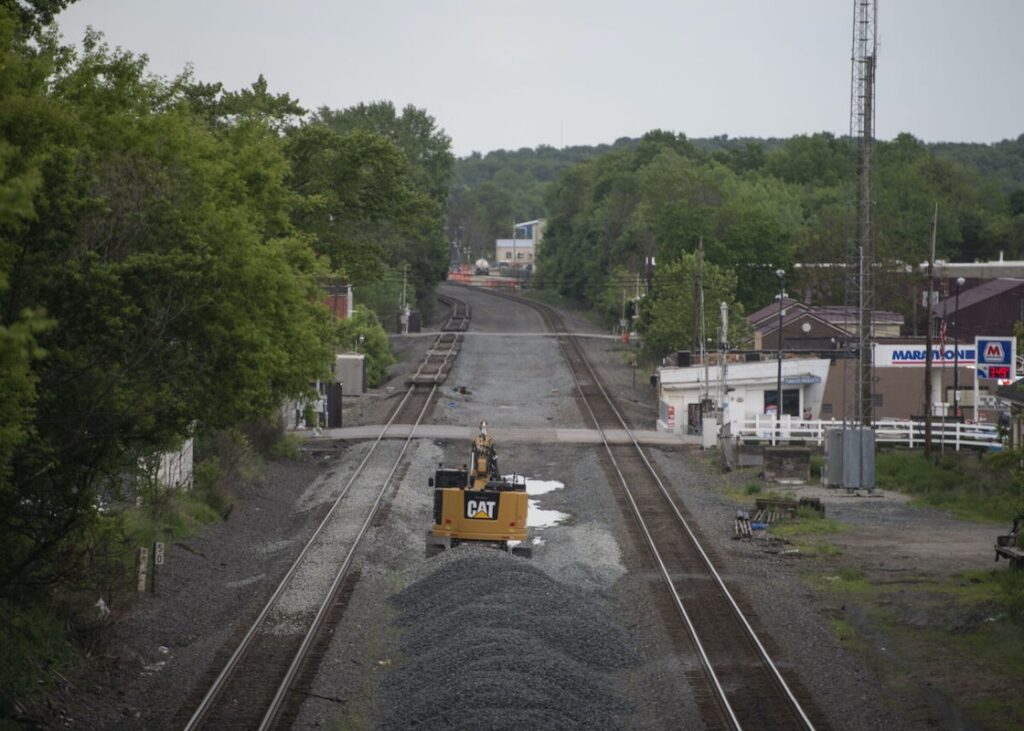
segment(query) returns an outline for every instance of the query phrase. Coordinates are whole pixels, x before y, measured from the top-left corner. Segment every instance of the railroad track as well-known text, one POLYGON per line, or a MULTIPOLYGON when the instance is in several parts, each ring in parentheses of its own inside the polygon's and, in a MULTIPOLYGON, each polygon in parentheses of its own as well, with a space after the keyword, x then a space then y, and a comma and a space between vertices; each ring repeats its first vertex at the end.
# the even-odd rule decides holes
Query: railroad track
MULTIPOLYGON (((679 621, 668 629, 678 643, 688 640, 703 665, 705 686, 693 689, 708 728, 809 729, 816 727, 805 707, 808 699, 798 697, 771 657, 740 606, 720 576, 687 519, 685 506, 668 490, 632 433, 599 377, 589 363, 575 337, 569 334, 559 314, 549 306, 487 289, 489 295, 513 300, 537 310, 551 331, 566 334, 558 340, 574 378, 581 405, 603 437, 603 445, 611 467, 621 487, 620 499, 634 517, 664 591, 660 601, 669 602, 672 610, 663 614, 679 621), (610 444, 604 436, 605 429, 626 430, 632 443, 621 445, 610 444)), ((814 712, 815 720, 821 725, 820 713, 814 712)))
POLYGON ((450 308, 449 318, 441 328, 442 331, 465 331, 468 327, 470 319, 470 308, 467 302, 445 295, 438 295, 438 300, 450 308))
POLYGON ((452 332, 442 332, 437 337, 427 352, 416 371, 405 378, 406 385, 413 386, 429 386, 441 383, 445 380, 454 362, 463 341, 463 335, 452 332))
POLYGON ((308 681, 326 644, 325 632, 339 621, 360 574, 354 559, 366 534, 377 521, 414 435, 454 360, 462 336, 443 332, 425 357, 407 391, 326 514, 259 613, 217 672, 184 725, 186 731, 201 728, 267 729, 290 726, 303 700, 295 695, 308 681), (396 455, 394 444, 382 446, 385 433, 394 423, 411 423, 412 428, 396 455))

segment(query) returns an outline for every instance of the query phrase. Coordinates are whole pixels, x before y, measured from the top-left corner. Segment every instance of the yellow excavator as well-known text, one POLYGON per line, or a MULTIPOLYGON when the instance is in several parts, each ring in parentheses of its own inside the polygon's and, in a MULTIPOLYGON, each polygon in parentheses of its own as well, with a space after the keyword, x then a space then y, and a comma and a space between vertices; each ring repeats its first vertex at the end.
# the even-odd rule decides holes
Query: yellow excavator
POLYGON ((439 467, 427 484, 433 488, 433 525, 426 538, 426 555, 430 557, 462 543, 470 543, 495 547, 529 559, 533 550, 527 544, 527 523, 528 497, 524 480, 503 478, 499 472, 493 439, 488 435, 486 421, 481 421, 479 432, 472 445, 470 467, 450 468, 439 467))

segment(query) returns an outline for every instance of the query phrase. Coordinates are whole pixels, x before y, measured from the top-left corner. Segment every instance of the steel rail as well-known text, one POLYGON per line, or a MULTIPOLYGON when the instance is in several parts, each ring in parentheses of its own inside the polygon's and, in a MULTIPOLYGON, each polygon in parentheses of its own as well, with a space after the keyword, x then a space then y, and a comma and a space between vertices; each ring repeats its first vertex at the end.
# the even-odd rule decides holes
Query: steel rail
MULTIPOLYGON (((758 636, 729 590, 707 554, 652 465, 630 429, 615 406, 588 360, 582 358, 596 385, 623 429, 664 496, 678 522, 685 531, 709 573, 760 654, 765 665, 769 670, 792 708, 807 729, 814 729, 813 725, 758 636)), ((588 408, 601 435, 605 446, 627 491, 628 487, 624 477, 615 460, 603 429, 599 424, 588 403, 588 408)), ((630 493, 629 497, 636 515, 649 539, 650 535, 640 514, 638 507, 630 493)), ((673 585, 672 590, 673 596, 679 598, 673 585)), ((735 719, 730 706, 730 718, 735 719)), ((582 356, 577 346, 577 352, 582 356)))
POLYGON ((405 442, 365 519, 331 585, 293 660, 258 728, 262 731, 269 729, 278 715, 291 686, 319 632, 340 585, 347 575, 356 552, 374 518, 412 440, 416 429, 420 424, 437 389, 436 384, 431 390, 413 425, 405 442))
MULTIPOLYGON (((549 306, 506 294, 485 290, 490 295, 517 301, 534 309, 550 324, 552 319, 562 328, 559 343, 571 343, 579 360, 586 368, 591 378, 622 428, 671 508, 674 516, 687 535, 713 580, 757 650, 763 664, 767 667, 792 709, 806 729, 813 730, 814 726, 734 598, 649 460, 573 336, 567 332, 559 314, 549 306)), ((674 603, 682 616, 718 696, 719 701, 735 728, 741 728, 695 629, 672 581, 659 551, 613 453, 605 432, 591 406, 572 365, 572 360, 563 344, 562 348, 578 391, 599 433, 642 531, 668 587, 674 603)))
POLYGON ((184 728, 184 731, 192 731, 197 728, 216 700, 219 694, 249 647, 266 618, 327 525, 331 520, 343 500, 382 440, 395 419, 416 390, 414 386, 410 386, 405 395, 381 430, 368 451, 331 507, 292 564, 265 605, 228 660, 184 728))
MULTIPOLYGON (((626 478, 615 457, 603 428, 583 390, 582 385, 574 369, 570 366, 570 371, 579 394, 595 426, 601 437, 602 443, 618 477, 633 511, 634 516, 642 532, 676 608, 681 617, 696 648, 702 664, 714 688, 720 706, 734 729, 741 729, 741 726, 689 614, 673 582, 669 571, 628 485, 626 478)), ((564 341, 560 337, 559 344, 564 341)), ((567 361, 569 355, 565 353, 567 361)), ((584 363, 589 365, 584 358, 584 363)))

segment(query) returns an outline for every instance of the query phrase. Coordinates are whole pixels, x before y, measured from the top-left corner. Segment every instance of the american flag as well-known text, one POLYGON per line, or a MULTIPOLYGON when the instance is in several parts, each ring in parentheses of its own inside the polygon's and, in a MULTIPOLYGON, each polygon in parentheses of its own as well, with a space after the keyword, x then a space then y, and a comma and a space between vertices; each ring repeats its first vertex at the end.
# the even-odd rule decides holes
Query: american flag
POLYGON ((940 360, 945 361, 945 350, 947 331, 947 324, 944 319, 940 322, 939 335, 939 340, 940 360))

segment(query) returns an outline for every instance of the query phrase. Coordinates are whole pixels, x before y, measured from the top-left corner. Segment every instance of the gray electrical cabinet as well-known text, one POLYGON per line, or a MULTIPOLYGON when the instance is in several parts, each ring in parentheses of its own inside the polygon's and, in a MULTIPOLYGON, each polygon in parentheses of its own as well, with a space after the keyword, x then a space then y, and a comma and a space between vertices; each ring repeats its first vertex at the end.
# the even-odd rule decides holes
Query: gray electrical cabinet
POLYGON ((345 396, 355 396, 366 392, 365 361, 365 354, 357 353, 347 353, 345 354, 337 354, 335 358, 333 381, 343 383, 345 396))
POLYGON ((822 473, 822 481, 826 487, 838 487, 850 490, 859 489, 873 490, 875 486, 875 433, 872 428, 861 426, 850 426, 846 428, 829 429, 825 433, 825 457, 822 473))

